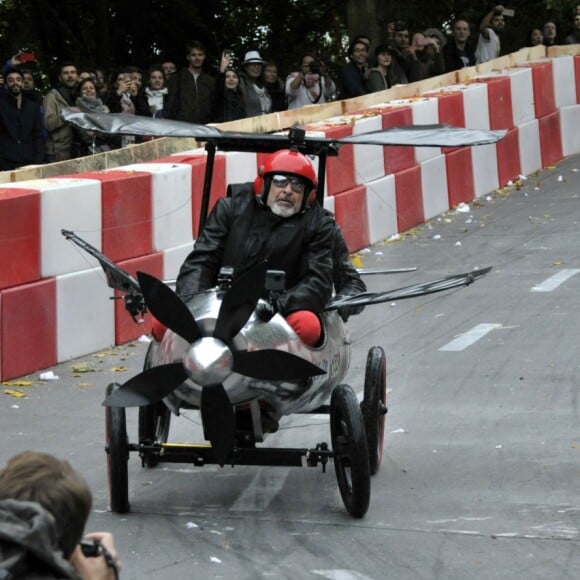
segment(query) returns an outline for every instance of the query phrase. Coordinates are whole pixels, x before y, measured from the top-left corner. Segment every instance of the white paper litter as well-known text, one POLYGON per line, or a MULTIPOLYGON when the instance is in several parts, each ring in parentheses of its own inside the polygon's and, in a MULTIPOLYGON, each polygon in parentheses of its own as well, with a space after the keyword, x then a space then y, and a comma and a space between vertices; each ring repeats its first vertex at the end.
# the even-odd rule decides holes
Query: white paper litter
POLYGON ((50 381, 55 380, 59 380, 59 376, 55 375, 53 371, 49 371, 41 373, 40 372, 39 379, 41 380, 50 381))
POLYGON ((145 335, 141 335, 137 340, 137 342, 149 344, 152 340, 149 336, 145 335))
POLYGON ((458 240, 455 244, 456 247, 462 246, 462 243, 459 241, 458 240))
POLYGON ((211 556, 210 559, 211 562, 214 563, 222 563, 221 559, 218 558, 214 556, 211 556))
POLYGON ((432 237, 434 238, 432 239, 437 240, 441 239, 441 235, 439 234, 437 234, 432 237))
POLYGON ((186 523, 186 528, 189 529, 198 528, 199 526, 193 522, 192 523, 191 521, 186 523))

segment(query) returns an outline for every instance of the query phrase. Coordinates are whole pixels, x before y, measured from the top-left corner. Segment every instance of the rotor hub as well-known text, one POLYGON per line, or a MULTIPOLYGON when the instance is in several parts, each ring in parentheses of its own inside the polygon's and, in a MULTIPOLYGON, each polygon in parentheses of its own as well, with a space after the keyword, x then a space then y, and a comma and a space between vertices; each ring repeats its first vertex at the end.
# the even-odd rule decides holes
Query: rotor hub
POLYGON ((221 340, 211 337, 203 337, 192 345, 183 358, 183 364, 189 376, 193 381, 202 386, 206 386, 222 383, 233 372, 233 356, 231 350, 221 340))

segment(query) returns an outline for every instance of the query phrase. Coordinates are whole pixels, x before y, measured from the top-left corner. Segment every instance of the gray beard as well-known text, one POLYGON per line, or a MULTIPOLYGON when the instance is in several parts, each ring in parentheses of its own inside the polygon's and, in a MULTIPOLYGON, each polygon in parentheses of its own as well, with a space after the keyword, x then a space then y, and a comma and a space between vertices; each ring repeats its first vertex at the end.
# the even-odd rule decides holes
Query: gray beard
POLYGON ((270 208, 273 214, 277 215, 277 216, 286 218, 292 216, 297 213, 297 212, 293 206, 287 207, 289 206, 279 204, 278 202, 274 202, 270 208))

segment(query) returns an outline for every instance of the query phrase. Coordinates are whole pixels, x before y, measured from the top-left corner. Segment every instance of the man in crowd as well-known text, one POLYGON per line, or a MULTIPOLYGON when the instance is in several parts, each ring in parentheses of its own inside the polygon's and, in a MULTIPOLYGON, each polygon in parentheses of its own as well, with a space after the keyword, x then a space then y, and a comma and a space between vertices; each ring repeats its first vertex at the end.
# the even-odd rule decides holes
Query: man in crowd
POLYGON ((414 82, 421 79, 421 71, 420 62, 415 52, 415 46, 410 45, 410 36, 408 28, 405 22, 399 20, 395 22, 395 27, 393 45, 395 58, 393 64, 395 78, 397 78, 399 84, 404 84, 414 82))
POLYGON ((46 161, 53 162, 67 160, 73 156, 72 149, 75 135, 73 127, 64 121, 62 117, 62 109, 74 106, 75 98, 74 92, 78 78, 77 69, 75 65, 69 62, 65 62, 59 66, 58 82, 57 86, 48 92, 43 101, 44 113, 44 122, 48 135, 46 146, 46 161))
POLYGON ((206 57, 206 51, 204 46, 201 42, 193 41, 186 48, 186 60, 189 66, 170 76, 168 80, 168 90, 166 108, 168 118, 194 123, 205 124, 212 121, 212 109, 215 79, 203 70, 206 57))
POLYGON ((445 71, 447 72, 461 69, 461 68, 475 65, 475 53, 471 48, 468 43, 470 35, 470 26, 468 20, 462 17, 458 17, 453 23, 452 28, 453 36, 451 40, 445 44, 442 51, 445 64, 445 71))
POLYGON ((9 70, 5 76, 5 90, 0 95, 0 171, 12 170, 25 165, 44 163, 44 146, 42 136, 42 118, 40 104, 32 99, 23 97, 23 80, 21 72, 17 70, 9 70))
POLYGON ((554 21, 550 20, 544 24, 543 29, 543 44, 546 46, 554 46, 557 42, 557 27, 554 21))
POLYGON ((348 50, 349 62, 341 70, 341 89, 340 98, 346 99, 362 95, 367 93, 366 82, 366 76, 368 69, 368 49, 366 43, 361 40, 354 40, 350 45, 348 50))
POLYGON ((480 24, 480 33, 475 54, 477 64, 483 63, 496 58, 500 56, 501 46, 499 35, 503 32, 505 26, 504 9, 503 5, 496 5, 490 12, 485 15, 480 24))

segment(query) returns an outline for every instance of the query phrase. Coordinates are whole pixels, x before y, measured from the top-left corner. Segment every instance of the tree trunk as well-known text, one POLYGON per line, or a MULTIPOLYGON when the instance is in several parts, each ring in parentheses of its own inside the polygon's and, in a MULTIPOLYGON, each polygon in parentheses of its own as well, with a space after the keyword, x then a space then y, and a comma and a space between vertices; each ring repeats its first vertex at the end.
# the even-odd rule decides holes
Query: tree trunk
POLYGON ((374 58, 374 48, 386 42, 387 37, 386 24, 387 19, 386 15, 389 2, 382 0, 347 0, 347 24, 349 35, 351 40, 358 35, 368 35, 371 40, 371 51, 368 59, 372 62, 374 58))

